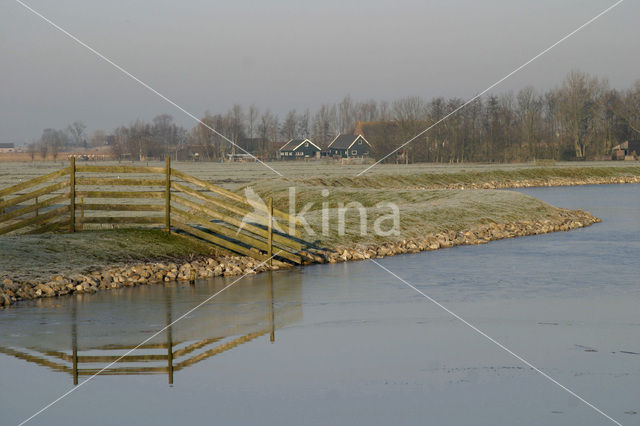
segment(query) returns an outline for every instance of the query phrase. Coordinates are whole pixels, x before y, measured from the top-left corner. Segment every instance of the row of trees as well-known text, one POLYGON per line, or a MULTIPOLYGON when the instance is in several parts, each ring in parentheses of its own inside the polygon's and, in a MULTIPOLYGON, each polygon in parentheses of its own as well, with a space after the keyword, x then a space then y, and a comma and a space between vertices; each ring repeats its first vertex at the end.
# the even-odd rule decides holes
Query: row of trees
MULTIPOLYGON (((309 138, 324 148, 338 133, 352 132, 359 121, 359 129, 372 144, 376 158, 383 157, 420 132, 446 118, 402 150, 402 162, 456 162, 471 161, 507 162, 526 161, 538 158, 561 159, 596 159, 608 157, 612 147, 624 141, 640 138, 640 80, 627 90, 610 89, 606 80, 577 71, 571 71, 559 87, 542 93, 528 86, 515 93, 511 92, 479 98, 452 115, 448 115, 465 103, 464 99, 440 97, 426 100, 416 96, 406 97, 390 102, 372 100, 358 103, 348 96, 338 103, 321 105, 315 112, 291 110, 282 118, 268 109, 261 111, 253 105, 246 109, 236 104, 224 114, 205 114, 200 123, 188 130, 175 124, 171 115, 159 115, 150 124, 139 120, 116 129, 108 136, 100 130, 87 139, 84 123, 75 122, 62 131, 46 128, 38 144, 41 152, 57 152, 64 146, 110 145, 113 153, 120 158, 161 157, 188 150, 199 153, 204 159, 219 160, 240 151, 231 144, 229 139, 257 156, 271 159, 280 144, 292 138, 309 138)), ((397 160, 399 156, 393 155, 389 160, 397 160)))
POLYGON ((42 134, 39 140, 32 142, 27 145, 27 150, 30 154, 33 160, 38 152, 43 159, 50 155, 56 160, 60 152, 71 147, 87 147, 88 143, 86 139, 86 126, 81 120, 68 125, 64 130, 58 130, 50 128, 44 129, 42 134))
MULTIPOLYGON (((612 147, 627 140, 640 138, 640 81, 628 90, 621 91, 609 89, 606 80, 575 71, 569 73, 560 87, 541 93, 530 87, 526 87, 517 92, 479 98, 431 129, 403 150, 403 161, 455 162, 470 161, 513 162, 544 158, 553 159, 601 159, 610 157, 612 147)), ((436 98, 426 102, 416 96, 398 100, 392 104, 392 122, 365 123, 362 130, 375 147, 379 159, 425 129, 433 125, 463 104, 464 100, 436 98)))
POLYGON ((118 127, 113 133, 112 137, 107 139, 113 154, 118 158, 128 157, 132 159, 159 158, 169 155, 173 152, 178 150, 187 142, 187 132, 183 127, 176 125, 173 121, 173 117, 167 114, 163 114, 155 117, 151 123, 147 123, 140 120, 135 121, 131 125, 118 127))

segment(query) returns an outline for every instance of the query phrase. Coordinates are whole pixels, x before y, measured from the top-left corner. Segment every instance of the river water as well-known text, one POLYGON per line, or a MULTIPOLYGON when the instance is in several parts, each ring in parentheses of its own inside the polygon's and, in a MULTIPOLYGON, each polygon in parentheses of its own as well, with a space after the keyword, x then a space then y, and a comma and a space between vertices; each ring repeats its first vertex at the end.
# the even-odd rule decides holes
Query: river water
MULTIPOLYGON (((190 285, 172 284, 165 287, 141 287, 81 296, 25 302, 0 312, 0 424, 18 424, 68 391, 72 392, 30 421, 31 425, 116 424, 156 425, 165 424, 377 424, 498 425, 529 424, 585 425, 612 424, 609 420, 371 262, 341 263, 246 277, 115 364, 109 364, 232 281, 222 278, 190 285), (102 374, 83 384, 92 374, 106 367, 102 374)), ((526 189, 521 191, 557 206, 589 210, 604 221, 585 229, 381 259, 381 264, 509 348, 622 424, 640 424, 640 185, 526 189)))

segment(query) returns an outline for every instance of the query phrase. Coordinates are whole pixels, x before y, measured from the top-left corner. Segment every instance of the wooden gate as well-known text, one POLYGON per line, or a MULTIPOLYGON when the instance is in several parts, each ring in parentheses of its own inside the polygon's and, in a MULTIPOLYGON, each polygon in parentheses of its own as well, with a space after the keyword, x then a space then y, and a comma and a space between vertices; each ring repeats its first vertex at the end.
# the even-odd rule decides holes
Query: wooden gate
POLYGON ((281 259, 298 264, 302 263, 307 255, 304 242, 297 237, 296 226, 299 222, 284 212, 273 208, 271 201, 260 203, 172 168, 168 157, 164 167, 88 165, 77 165, 72 156, 69 167, 0 190, 0 235, 11 233, 40 233, 56 231, 74 231, 131 227, 162 227, 168 232, 173 231, 190 238, 196 238, 235 253, 250 256, 259 260, 267 260, 274 254, 281 259))

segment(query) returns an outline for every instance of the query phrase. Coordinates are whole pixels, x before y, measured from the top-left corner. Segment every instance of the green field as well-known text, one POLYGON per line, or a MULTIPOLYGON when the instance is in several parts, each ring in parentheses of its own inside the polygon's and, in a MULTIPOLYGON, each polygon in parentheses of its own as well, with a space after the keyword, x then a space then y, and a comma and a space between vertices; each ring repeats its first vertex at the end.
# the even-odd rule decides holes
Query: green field
MULTIPOLYGON (((419 164, 402 165, 382 164, 376 166, 359 178, 374 179, 378 176, 405 176, 412 180, 417 175, 434 175, 438 176, 451 175, 446 182, 468 181, 477 179, 478 175, 495 176, 502 179, 512 174, 529 177, 539 175, 552 176, 556 174, 560 176, 573 173, 584 175, 608 173, 615 176, 640 175, 640 166, 633 163, 609 161, 605 162, 558 162, 551 165, 537 165, 533 163, 511 164, 419 164)), ((172 167, 184 172, 230 189, 234 189, 241 185, 264 179, 279 178, 277 174, 258 163, 173 162, 172 167)), ((335 162, 322 161, 284 161, 267 163, 288 179, 313 178, 335 178, 339 181, 343 178, 353 178, 367 167, 363 165, 341 165, 335 162)), ((68 162, 0 162, 0 188, 42 175, 66 166, 68 162)), ((137 162, 78 162, 78 164, 121 165, 138 165, 163 166, 164 162, 141 163, 137 162)))

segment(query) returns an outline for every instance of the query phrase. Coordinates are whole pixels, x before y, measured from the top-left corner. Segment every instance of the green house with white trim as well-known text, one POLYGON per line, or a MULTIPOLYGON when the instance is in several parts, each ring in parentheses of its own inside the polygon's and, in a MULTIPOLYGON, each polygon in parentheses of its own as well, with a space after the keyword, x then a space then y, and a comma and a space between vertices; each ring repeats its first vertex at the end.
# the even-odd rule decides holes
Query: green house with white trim
POLYGON ((279 149, 279 158, 285 160, 306 159, 320 157, 321 148, 308 139, 300 139, 292 139, 279 149))

